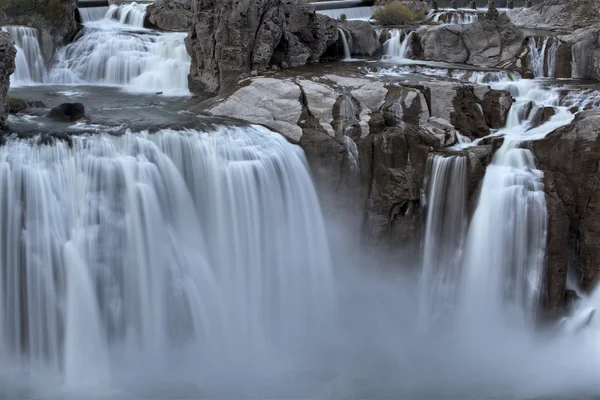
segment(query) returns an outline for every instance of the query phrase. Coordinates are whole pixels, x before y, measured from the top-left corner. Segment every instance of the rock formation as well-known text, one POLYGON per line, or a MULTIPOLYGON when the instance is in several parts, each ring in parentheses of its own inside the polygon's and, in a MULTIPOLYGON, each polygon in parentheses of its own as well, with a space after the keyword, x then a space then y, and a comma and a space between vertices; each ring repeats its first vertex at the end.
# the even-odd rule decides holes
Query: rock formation
MULTIPOLYGON (((456 131, 469 132, 476 138, 490 133, 485 120, 500 122, 505 119, 512 100, 507 92, 497 92, 484 85, 462 85, 452 82, 421 82, 399 86, 359 77, 326 75, 320 78, 309 79, 276 77, 257 77, 242 82, 239 89, 233 94, 205 102, 205 109, 212 115, 236 116, 249 122, 264 125, 280 133, 304 149, 321 193, 325 193, 324 203, 330 205, 332 210, 350 209, 367 236, 380 244, 395 247, 402 243, 407 251, 414 250, 421 240, 421 192, 428 155, 435 150, 456 144, 456 131), (481 115, 480 106, 485 115, 481 115)), ((493 145, 487 144, 460 151, 468 157, 469 171, 469 193, 472 199, 491 157, 493 145)))
POLYGON ((338 31, 333 20, 325 16, 316 13, 310 4, 298 0, 192 0, 192 28, 186 43, 192 62, 189 78, 191 91, 213 92, 223 92, 237 83, 238 79, 254 70, 263 71, 274 65, 285 63, 290 66, 297 66, 316 61, 323 55, 328 47, 338 40, 338 31))
POLYGON ((549 215, 546 284, 546 293, 543 299, 549 312, 560 313, 564 303, 567 271, 571 266, 579 271, 581 276, 580 285, 587 290, 592 289, 600 276, 600 221, 598 217, 600 210, 600 193, 598 160, 600 156, 600 110, 590 110, 579 113, 571 124, 557 130, 543 139, 526 144, 535 153, 537 167, 544 171, 544 181, 549 215))
MULTIPOLYGON (((382 46, 373 27, 369 22, 352 20, 353 21, 344 21, 339 24, 339 27, 344 31, 348 33, 348 43, 351 55, 373 56, 381 50, 382 46)), ((343 50, 342 52, 339 54, 343 54, 343 50)))
POLYGON ((516 26, 532 29, 552 30, 558 32, 570 32, 582 28, 600 24, 600 3, 595 0, 546 0, 530 8, 519 8, 507 11, 507 15, 516 26))
POLYGON ((167 31, 186 32, 190 30, 192 26, 192 0, 157 0, 147 7, 147 11, 145 24, 147 27, 167 31))
POLYGON ((55 50, 72 41, 79 30, 80 26, 76 20, 77 0, 29 0, 29 10, 24 13, 22 3, 16 0, 7 0, 0 3, 0 26, 5 25, 19 25, 32 27, 37 29, 39 37, 41 49, 46 62, 50 62, 54 56, 55 50))
POLYGON ((431 27, 422 27, 417 32, 421 40, 421 44, 424 59, 456 63, 465 63, 478 66, 494 67, 515 61, 523 55, 525 37, 522 32, 513 25, 505 14, 500 14, 494 18, 484 18, 472 24, 460 25, 446 25, 431 27))
POLYGON ((8 33, 0 32, 0 128, 4 125, 9 112, 8 99, 8 91, 10 83, 10 75, 15 71, 15 62, 16 50, 12 41, 8 33))

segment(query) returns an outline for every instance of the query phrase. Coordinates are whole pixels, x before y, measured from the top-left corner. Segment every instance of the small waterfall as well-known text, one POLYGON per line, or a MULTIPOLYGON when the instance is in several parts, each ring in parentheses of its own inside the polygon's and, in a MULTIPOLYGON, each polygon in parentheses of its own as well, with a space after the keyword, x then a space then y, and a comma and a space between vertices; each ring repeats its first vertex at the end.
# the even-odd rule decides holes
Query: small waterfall
POLYGON ((143 28, 147 5, 142 5, 134 2, 129 4, 120 6, 112 5, 107 12, 105 18, 118 21, 122 24, 136 27, 143 28))
POLYGON ((17 51, 17 55, 15 60, 16 64, 16 69, 11 78, 11 86, 31 85, 44 82, 46 71, 45 63, 42 55, 39 43, 37 30, 33 28, 21 26, 7 26, 2 29, 9 33, 15 44, 17 51))
POLYGON ((25 140, 10 138, 0 149, 0 195, 4 206, 0 210, 0 261, 0 356, 18 365, 62 371, 68 385, 102 384, 111 371, 111 366, 126 360, 150 359, 160 364, 177 351, 193 354, 193 359, 202 360, 206 371, 222 368, 265 366, 277 357, 282 358, 328 333, 334 305, 332 268, 323 218, 303 152, 263 127, 219 128, 209 133, 164 131, 140 135, 74 137, 73 149, 60 141, 51 146, 40 146, 36 138, 25 140))
POLYGON ((560 41, 554 37, 536 38, 531 36, 528 40, 529 58, 530 67, 536 78, 547 77, 554 77, 556 64, 556 55, 560 41))
POLYGON ((65 47, 58 55, 58 61, 48 75, 48 83, 65 85, 82 84, 122 86, 131 91, 152 93, 161 92, 167 95, 189 95, 187 76, 191 61, 184 44, 186 33, 158 33, 144 29, 132 30, 131 26, 143 25, 143 16, 136 14, 146 7, 132 4, 119 7, 113 6, 102 20, 88 23, 79 39, 65 47), (119 17, 122 25, 110 20, 119 17))
POLYGON ((339 38, 340 36, 342 41, 344 50, 344 61, 348 61, 351 60, 351 55, 349 47, 345 33, 341 28, 338 28, 339 36, 339 38))
POLYGON ((397 29, 392 29, 388 31, 389 38, 384 44, 385 54, 383 57, 384 60, 389 60, 399 62, 403 60, 408 59, 412 56, 412 47, 413 31, 404 34, 404 31, 397 29))
POLYGON ((425 187, 426 223, 423 252, 423 267, 419 289, 419 325, 421 329, 427 330, 432 322, 439 318, 455 302, 460 274, 460 265, 463 248, 463 244, 467 221, 467 157, 461 156, 435 154, 428 157, 425 187))
POLYGON ((444 24, 451 24, 458 25, 471 24, 479 20, 479 14, 475 12, 471 12, 460 10, 461 11, 453 10, 441 10, 443 11, 431 12, 429 18, 432 22, 444 24))
POLYGON ((98 21, 104 19, 106 15, 110 9, 110 7, 86 7, 82 8, 78 8, 78 11, 81 18, 81 22, 84 24, 91 22, 98 21))
POLYGON ((334 19, 341 19, 341 15, 346 15, 346 20, 370 20, 377 8, 375 7, 358 7, 338 9, 326 10, 317 10, 317 13, 322 14, 334 19))

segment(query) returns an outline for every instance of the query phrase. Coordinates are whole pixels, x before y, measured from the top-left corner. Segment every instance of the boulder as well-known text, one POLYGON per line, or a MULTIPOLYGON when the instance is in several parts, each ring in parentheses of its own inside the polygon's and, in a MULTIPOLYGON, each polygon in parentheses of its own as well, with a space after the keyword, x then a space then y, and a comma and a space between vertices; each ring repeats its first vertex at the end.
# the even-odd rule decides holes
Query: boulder
POLYGON ((507 117, 513 102, 513 98, 507 91, 495 90, 489 90, 484 96, 481 104, 486 123, 491 129, 499 129, 505 126, 507 117))
POLYGON ((3 126, 9 113, 8 98, 8 92, 10 84, 10 75, 15 71, 15 65, 16 49, 10 36, 6 33, 0 31, 0 127, 3 126))
POLYGON ((340 24, 340 26, 343 30, 349 33, 349 37, 348 44, 352 55, 372 56, 381 50, 382 46, 373 27, 369 22, 363 21, 345 21, 340 24))
POLYGON ((528 129, 532 129, 538 127, 547 122, 550 118, 556 114, 556 110, 552 107, 541 107, 534 110, 529 123, 528 129))
POLYGON ((144 25, 149 28, 153 28, 166 31, 179 32, 188 32, 192 26, 192 0, 157 0, 147 7, 145 21, 144 25))
POLYGON ((85 106, 81 103, 64 103, 60 105, 51 109, 47 116, 48 117, 61 122, 74 122, 79 120, 85 117, 85 106))
POLYGON ((468 60, 469 55, 462 37, 462 27, 458 25, 443 25, 430 28, 422 28, 417 31, 419 35, 424 59, 428 60, 441 61, 453 63, 464 63, 468 60))
POLYGON ((315 13, 313 7, 300 0, 224 0, 216 2, 212 0, 192 0, 192 29, 186 40, 186 45, 192 60, 189 78, 191 90, 210 93, 223 92, 235 85, 241 76, 246 76, 253 70, 260 72, 267 70, 271 65, 285 63, 292 67, 319 60, 329 46, 338 40, 338 31, 334 21, 323 15, 315 13))
POLYGON ((27 110, 28 106, 27 102, 21 99, 8 97, 9 114, 17 114, 27 110))

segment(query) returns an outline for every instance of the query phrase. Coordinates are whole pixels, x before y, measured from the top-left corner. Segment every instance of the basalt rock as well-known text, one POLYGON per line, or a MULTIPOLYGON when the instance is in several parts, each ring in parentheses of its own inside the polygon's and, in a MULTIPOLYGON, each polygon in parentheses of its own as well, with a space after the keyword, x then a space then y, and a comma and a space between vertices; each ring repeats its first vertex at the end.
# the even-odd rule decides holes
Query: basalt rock
POLYGON ((530 28, 558 31, 571 31, 592 25, 598 24, 598 17, 600 14, 600 3, 595 0, 544 0, 544 1, 530 8, 523 8, 508 10, 507 14, 511 20, 516 26, 530 28))
POLYGON ((267 70, 271 65, 285 63, 292 67, 319 60, 326 50, 330 46, 338 39, 338 31, 334 21, 323 15, 317 14, 309 4, 299 0, 192 0, 192 29, 186 40, 186 45, 193 61, 189 77, 191 91, 216 92, 223 92, 235 85, 240 77, 248 75, 253 69, 259 72, 267 70))
POLYGON ((350 34, 349 36, 348 44, 352 55, 372 56, 381 51, 382 46, 373 27, 369 22, 363 21, 344 21, 339 25, 342 29, 350 34))
POLYGON ((3 126, 9 113, 8 98, 8 93, 10 82, 10 75, 15 71, 15 63, 16 49, 8 33, 0 32, 0 127, 3 126))
POLYGON ((578 113, 572 123, 553 132, 543 139, 528 144, 537 159, 536 166, 544 172, 544 182, 549 219, 548 226, 546 289, 543 299, 547 309, 554 315, 560 312, 564 306, 567 272, 570 266, 576 269, 580 277, 579 283, 584 290, 589 291, 594 287, 600 276, 600 172, 598 162, 600 155, 600 110, 591 110, 578 113))
POLYGON ((145 26, 166 31, 179 32, 188 32, 192 26, 192 0, 157 0, 146 8, 146 15, 145 26))
POLYGON ((85 108, 83 104, 79 103, 64 103, 56 107, 52 108, 47 116, 57 121, 64 122, 74 122, 79 120, 85 117, 85 108))
MULTIPOLYGON (((324 206, 329 213, 345 213, 352 216, 355 228, 362 230, 367 238, 385 247, 415 251, 420 243, 422 222, 420 193, 423 185, 427 159, 431 151, 456 144, 456 133, 462 119, 456 116, 468 112, 479 113, 478 118, 485 125, 478 134, 490 131, 476 102, 482 102, 475 93, 491 92, 491 97, 499 99, 509 95, 504 92, 497 95, 487 86, 428 81, 404 85, 390 84, 365 78, 334 75, 324 75, 314 79, 284 77, 276 78, 259 77, 243 81, 239 88, 231 94, 204 103, 205 110, 214 115, 234 115, 253 123, 265 125, 281 134, 304 149, 324 206)), ((487 144, 462 151, 468 158, 469 199, 475 198, 477 188, 491 157, 494 146, 487 144)))

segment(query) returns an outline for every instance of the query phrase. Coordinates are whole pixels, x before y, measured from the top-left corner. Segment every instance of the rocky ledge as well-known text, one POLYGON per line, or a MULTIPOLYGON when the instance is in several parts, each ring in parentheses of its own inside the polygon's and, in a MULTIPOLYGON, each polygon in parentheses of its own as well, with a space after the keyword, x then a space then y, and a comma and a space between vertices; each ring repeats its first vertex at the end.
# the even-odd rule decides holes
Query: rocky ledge
POLYGON ((0 127, 2 127, 9 113, 8 98, 8 93, 10 82, 10 75, 15 71, 15 63, 16 49, 8 33, 0 32, 0 127))
POLYGON ((421 193, 428 154, 438 151, 466 152, 469 162, 469 194, 473 198, 494 149, 493 143, 472 147, 465 151, 448 149, 457 142, 457 130, 473 138, 487 135, 491 126, 503 125, 513 100, 507 92, 495 91, 484 85, 464 85, 454 82, 432 81, 407 82, 402 84, 382 82, 361 77, 327 74, 320 77, 307 78, 279 76, 247 79, 229 94, 205 103, 204 110, 214 116, 235 116, 249 122, 266 126, 278 132, 304 149, 325 204, 335 210, 349 210, 357 218, 354 222, 366 232, 368 237, 383 245, 396 248, 400 242, 405 250, 414 251, 421 239, 421 193))

